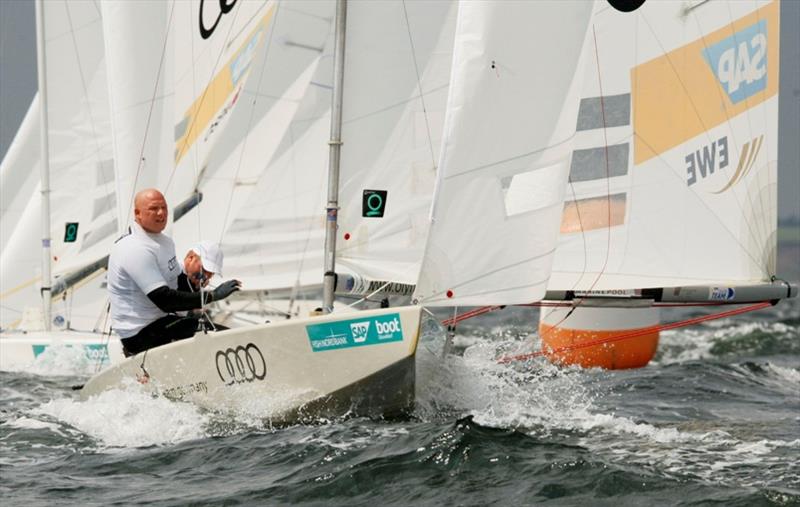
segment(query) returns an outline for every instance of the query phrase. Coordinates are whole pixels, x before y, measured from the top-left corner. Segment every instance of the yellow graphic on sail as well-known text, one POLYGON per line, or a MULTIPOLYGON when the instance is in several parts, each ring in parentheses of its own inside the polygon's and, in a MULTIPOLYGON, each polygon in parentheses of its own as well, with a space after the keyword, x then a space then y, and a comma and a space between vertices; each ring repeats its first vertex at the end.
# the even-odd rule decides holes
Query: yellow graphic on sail
POLYGON ((711 193, 718 194, 724 192, 746 176, 752 168, 763 143, 764 136, 762 135, 743 145, 741 154, 737 168, 735 173, 724 187, 717 191, 711 193))
POLYGON ((719 125, 776 95, 778 91, 779 53, 779 4, 776 0, 720 29, 688 44, 635 67, 631 71, 634 138, 634 163, 638 165, 677 146, 710 129, 719 125))
POLYGON ((256 50, 264 38, 264 34, 273 14, 274 4, 251 31, 237 51, 233 54, 222 68, 212 79, 208 85, 187 110, 182 119, 176 126, 175 157, 176 166, 180 161, 227 103, 237 86, 250 70, 250 62, 256 50))

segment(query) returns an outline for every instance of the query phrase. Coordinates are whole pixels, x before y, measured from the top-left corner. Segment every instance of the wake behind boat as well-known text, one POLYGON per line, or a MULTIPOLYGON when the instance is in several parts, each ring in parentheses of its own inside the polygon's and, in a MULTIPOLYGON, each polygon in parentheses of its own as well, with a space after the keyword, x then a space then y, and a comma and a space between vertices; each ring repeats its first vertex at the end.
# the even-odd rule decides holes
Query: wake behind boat
POLYGON ((169 398, 190 401, 210 410, 241 411, 280 423, 343 415, 392 416, 411 408, 414 401, 415 375, 415 356, 419 335, 421 307, 401 307, 330 315, 291 320, 206 334, 148 350, 109 367, 89 380, 80 393, 83 400, 112 388, 123 388, 135 379, 152 392, 169 398))

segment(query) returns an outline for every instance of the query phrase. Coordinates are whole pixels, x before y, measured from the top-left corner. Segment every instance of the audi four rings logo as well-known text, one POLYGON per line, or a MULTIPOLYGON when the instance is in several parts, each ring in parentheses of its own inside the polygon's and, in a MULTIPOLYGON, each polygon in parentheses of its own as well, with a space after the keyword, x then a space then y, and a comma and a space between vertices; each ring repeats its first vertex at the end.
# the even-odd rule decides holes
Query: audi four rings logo
POLYGON ((226 385, 231 385, 239 383, 252 382, 255 380, 264 380, 266 373, 266 364, 264 356, 256 345, 250 343, 245 346, 239 346, 218 351, 215 358, 217 371, 220 378, 226 385))

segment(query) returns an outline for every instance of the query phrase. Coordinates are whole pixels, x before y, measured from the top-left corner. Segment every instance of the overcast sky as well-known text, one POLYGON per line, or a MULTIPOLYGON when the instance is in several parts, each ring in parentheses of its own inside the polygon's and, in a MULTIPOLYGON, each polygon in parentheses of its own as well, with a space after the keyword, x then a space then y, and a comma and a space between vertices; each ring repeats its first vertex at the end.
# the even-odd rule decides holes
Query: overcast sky
MULTIPOLYGON (((34 0, 0 0, 0 159, 4 156, 37 89, 36 72, 35 28, 34 0)), ((783 0, 781 4, 781 57, 779 167, 779 216, 783 218, 790 217, 800 217, 800 0, 783 0)))

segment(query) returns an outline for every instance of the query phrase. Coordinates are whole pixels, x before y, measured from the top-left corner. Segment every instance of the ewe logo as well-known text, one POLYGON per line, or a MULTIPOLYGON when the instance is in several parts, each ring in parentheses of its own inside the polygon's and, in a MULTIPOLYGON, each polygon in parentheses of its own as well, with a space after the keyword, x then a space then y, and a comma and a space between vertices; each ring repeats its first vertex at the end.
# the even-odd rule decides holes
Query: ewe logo
POLYGON ((762 20, 703 50, 704 57, 729 97, 732 103, 736 104, 758 92, 762 91, 766 88, 767 76, 767 20, 762 20))
POLYGON ((404 340, 399 314, 395 313, 371 318, 363 318, 310 325, 306 326, 307 333, 313 352, 355 347, 374 345, 404 340))
POLYGON ((370 326, 370 320, 365 322, 359 322, 350 324, 351 331, 354 343, 362 343, 366 341, 368 335, 368 331, 370 326))

